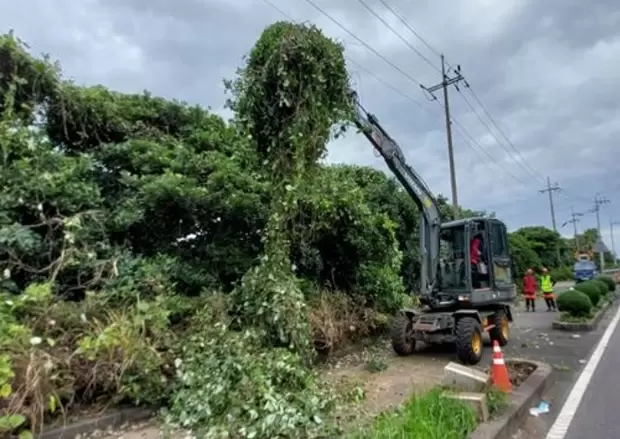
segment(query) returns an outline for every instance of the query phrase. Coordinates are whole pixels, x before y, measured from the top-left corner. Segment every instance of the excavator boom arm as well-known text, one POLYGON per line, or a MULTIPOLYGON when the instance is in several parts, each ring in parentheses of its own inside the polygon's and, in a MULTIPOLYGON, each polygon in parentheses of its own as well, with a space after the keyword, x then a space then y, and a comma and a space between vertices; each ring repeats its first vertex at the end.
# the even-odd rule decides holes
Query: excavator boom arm
POLYGON ((418 173, 407 164, 405 157, 399 145, 389 135, 381 125, 375 116, 367 112, 357 100, 357 96, 353 93, 356 111, 355 124, 380 154, 389 168, 421 211, 420 234, 420 245, 421 261, 420 294, 430 296, 436 287, 437 278, 441 223, 440 215, 437 203, 431 191, 418 173))

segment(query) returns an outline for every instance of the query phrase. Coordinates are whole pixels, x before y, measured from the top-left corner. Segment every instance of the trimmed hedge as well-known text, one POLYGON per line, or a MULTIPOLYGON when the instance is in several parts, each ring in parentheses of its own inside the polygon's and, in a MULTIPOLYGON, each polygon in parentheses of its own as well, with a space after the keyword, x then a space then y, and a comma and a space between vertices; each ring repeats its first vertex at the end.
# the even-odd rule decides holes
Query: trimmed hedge
MULTIPOLYGON (((579 317, 586 317, 590 315, 593 305, 589 296, 584 292, 577 290, 570 290, 559 295, 556 302, 559 310, 568 313, 572 316, 579 317)), ((595 289, 598 298, 598 291, 595 289)))
POLYGON ((609 276, 599 276, 595 279, 597 280, 604 283, 607 287, 609 292, 614 292, 616 289, 616 284, 613 278, 609 276))
POLYGON ((601 297, 606 297, 609 292, 609 290, 607 284, 599 279, 596 279, 592 280, 593 285, 594 283, 599 289, 599 290, 601 297))
POLYGON ((582 283, 575 286, 575 290, 579 291, 585 294, 590 299, 592 306, 596 306, 599 302, 601 297, 601 290, 600 285, 592 281, 587 281, 582 283))

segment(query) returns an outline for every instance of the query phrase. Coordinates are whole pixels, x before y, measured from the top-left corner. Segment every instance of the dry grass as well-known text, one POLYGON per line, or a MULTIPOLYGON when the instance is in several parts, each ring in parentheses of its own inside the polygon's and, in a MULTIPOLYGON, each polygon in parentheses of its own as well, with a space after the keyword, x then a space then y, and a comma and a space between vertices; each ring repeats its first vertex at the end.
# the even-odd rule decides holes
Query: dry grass
POLYGON ((126 373, 136 371, 145 366, 145 360, 157 365, 158 355, 148 330, 131 309, 121 312, 96 313, 84 303, 56 302, 40 309, 30 309, 22 324, 31 329, 38 336, 28 342, 28 337, 15 337, 15 341, 6 346, 11 359, 11 368, 14 374, 11 395, 0 403, 0 415, 20 414, 26 417, 30 428, 35 432, 40 431, 44 423, 51 418, 64 418, 73 407, 85 404, 108 405, 127 395, 123 380, 126 373))
POLYGON ((366 305, 364 299, 360 297, 353 297, 337 292, 321 292, 310 300, 310 320, 314 345, 319 353, 326 355, 348 344, 356 341, 364 337, 378 333, 386 329, 389 318, 366 305))

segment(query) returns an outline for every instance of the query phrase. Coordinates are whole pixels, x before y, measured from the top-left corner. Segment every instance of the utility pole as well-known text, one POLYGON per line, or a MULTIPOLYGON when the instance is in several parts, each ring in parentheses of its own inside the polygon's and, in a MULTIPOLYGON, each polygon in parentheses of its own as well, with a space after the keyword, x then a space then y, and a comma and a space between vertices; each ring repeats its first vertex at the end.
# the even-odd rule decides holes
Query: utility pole
POLYGON ((614 225, 620 225, 620 222, 615 222, 611 220, 610 221, 610 232, 612 247, 614 266, 616 265, 617 257, 616 249, 615 247, 614 228, 613 230, 614 225))
POLYGON ((583 216, 585 214, 581 213, 575 213, 574 210, 573 206, 571 206, 571 219, 566 222, 565 224, 573 224, 574 234, 574 235, 576 241, 578 235, 577 224, 580 221, 579 217, 583 216))
MULTIPOLYGON (((599 241, 603 244, 601 231, 600 224, 600 207, 602 204, 606 204, 611 202, 605 197, 600 197, 599 194, 596 194, 594 200, 594 207, 590 210, 596 213, 597 227, 597 237, 599 241)), ((601 273, 604 269, 604 252, 599 250, 599 258, 600 267, 601 273)), ((603 251, 603 247, 598 249, 603 251)))
POLYGON ((556 191, 562 190, 556 182, 552 187, 549 176, 547 178, 547 188, 539 190, 540 193, 548 193, 549 199, 551 216, 553 229, 556 233, 557 232, 555 212, 554 207, 554 203, 552 193, 556 191))
POLYGON ((460 64, 454 71, 454 76, 449 77, 446 71, 444 54, 441 55, 442 73, 442 80, 440 83, 428 88, 422 85, 421 88, 431 95, 433 100, 437 99, 433 93, 441 88, 443 92, 446 129, 450 171, 452 198, 455 220, 458 216, 458 199, 455 167, 453 147, 450 111, 448 93, 448 87, 454 84, 458 91, 458 83, 465 80, 460 71, 460 64))
MULTIPOLYGON (((553 230, 557 233, 556 219, 555 214, 553 198, 552 193, 556 191, 562 190, 556 182, 552 187, 549 176, 547 179, 547 188, 538 191, 541 193, 547 192, 549 196, 550 209, 552 222, 553 230)), ((561 256, 560 254, 559 241, 556 246, 556 254, 558 266, 561 265, 561 256)))
POLYGON ((574 238, 575 252, 579 253, 580 250, 579 245, 578 232, 577 228, 577 224, 580 220, 579 216, 580 217, 584 215, 583 213, 575 213, 574 210, 573 206, 571 206, 571 219, 566 221, 561 227, 565 227, 568 223, 573 225, 574 234, 574 238))

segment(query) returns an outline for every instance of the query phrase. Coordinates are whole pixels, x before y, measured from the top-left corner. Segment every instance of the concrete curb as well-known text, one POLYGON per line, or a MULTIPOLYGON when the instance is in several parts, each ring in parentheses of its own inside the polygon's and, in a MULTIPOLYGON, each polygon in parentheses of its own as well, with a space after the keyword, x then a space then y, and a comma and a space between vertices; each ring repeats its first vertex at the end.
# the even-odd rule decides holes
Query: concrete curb
POLYGON ((91 434, 97 430, 104 430, 110 428, 116 428, 126 423, 134 423, 147 420, 154 416, 156 410, 141 408, 128 408, 117 410, 103 414, 96 418, 86 419, 61 427, 54 428, 43 432, 35 436, 38 439, 73 439, 79 436, 91 434))
POLYGON ((516 434, 524 421, 529 416, 529 409, 534 406, 549 388, 554 384, 555 378, 555 374, 552 367, 548 364, 530 360, 517 358, 510 358, 505 361, 516 361, 534 364, 537 366, 536 370, 518 387, 514 389, 510 399, 510 405, 502 415, 485 423, 479 425, 468 437, 468 439, 502 439, 509 438, 516 434))
POLYGON ((610 299, 595 315, 590 321, 586 322, 565 322, 558 320, 554 320, 552 323, 552 328, 557 330, 568 331, 581 332, 592 331, 597 329, 599 323, 604 316, 607 311, 613 304, 613 298, 610 299))

